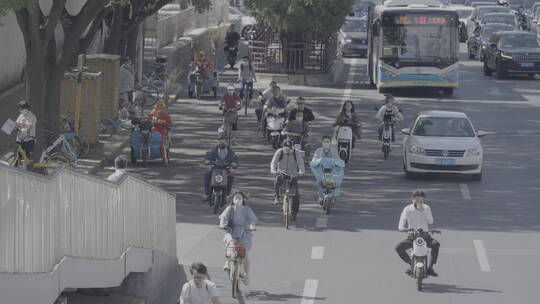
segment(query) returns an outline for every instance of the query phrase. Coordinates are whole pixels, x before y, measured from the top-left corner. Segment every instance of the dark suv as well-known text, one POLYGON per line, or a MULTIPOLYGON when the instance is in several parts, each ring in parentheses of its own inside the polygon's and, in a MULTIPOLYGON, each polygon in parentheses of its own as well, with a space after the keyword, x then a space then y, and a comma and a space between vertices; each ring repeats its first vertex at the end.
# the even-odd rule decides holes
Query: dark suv
POLYGON ((516 28, 507 24, 491 23, 493 24, 485 24, 477 27, 473 33, 473 36, 469 38, 467 42, 468 48, 468 54, 470 59, 476 59, 482 61, 483 53, 489 45, 490 40, 494 33, 501 31, 512 31, 516 28))
POLYGON ((540 73, 540 46, 536 39, 536 35, 530 32, 512 31, 504 31, 502 32, 496 32, 492 37, 487 48, 483 51, 483 68, 485 76, 489 76, 494 72, 496 72, 497 79, 501 79, 510 74, 526 74, 533 80, 536 74, 540 73))

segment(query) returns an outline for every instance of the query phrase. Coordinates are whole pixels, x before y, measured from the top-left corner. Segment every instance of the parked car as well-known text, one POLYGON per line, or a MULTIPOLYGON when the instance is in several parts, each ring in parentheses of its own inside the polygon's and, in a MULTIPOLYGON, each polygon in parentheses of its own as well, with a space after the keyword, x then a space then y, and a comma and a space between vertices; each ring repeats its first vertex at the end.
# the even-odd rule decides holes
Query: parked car
POLYGON ((489 13, 484 15, 480 22, 480 25, 496 23, 501 23, 511 25, 515 27, 516 30, 518 27, 518 23, 516 15, 512 13, 489 13))
POLYGON ((474 9, 473 15, 472 13, 471 17, 467 20, 467 33, 469 38, 472 35, 475 29, 479 26, 482 19, 487 13, 498 13, 496 12, 505 13, 510 13, 511 11, 510 7, 498 6, 479 6, 474 9))
POLYGON ((488 47, 490 39, 495 32, 502 31, 512 31, 516 29, 515 27, 507 24, 491 23, 493 24, 486 24, 479 27, 473 32, 473 36, 469 38, 467 43, 468 49, 468 55, 470 59, 476 59, 482 61, 483 51, 488 47))
POLYGON ((509 31, 505 32, 498 32, 493 35, 489 43, 489 47, 486 48, 483 53, 483 68, 485 76, 489 76, 495 71, 497 79, 501 79, 510 74, 524 74, 529 76, 529 78, 534 79, 535 75, 540 73, 540 47, 535 34, 529 32, 515 31, 509 31))
POLYGON ((482 176, 483 154, 483 149, 479 138, 486 134, 482 132, 476 132, 471 122, 465 113, 459 112, 437 111, 426 111, 420 113, 412 124, 411 129, 403 129, 402 132, 405 136, 403 142, 403 150, 404 160, 403 169, 407 177, 417 173, 452 173, 472 175, 473 180, 481 180, 482 176))
POLYGON ((348 17, 346 20, 339 33, 339 38, 342 49, 342 54, 344 57, 349 56, 355 56, 357 55, 363 57, 367 55, 368 44, 367 35, 367 19, 363 18, 358 18, 348 17))
POLYGON ((459 36, 460 42, 464 42, 468 39, 466 27, 468 17, 469 18, 470 18, 474 10, 474 8, 468 6, 456 5, 452 5, 447 8, 457 12, 459 17, 460 22, 459 27, 459 36))
POLYGON ((249 16, 244 13, 236 8, 232 7, 229 7, 229 14, 231 15, 238 16, 240 19, 240 27, 235 29, 237 30, 242 37, 247 39, 249 29, 250 30, 257 23, 255 18, 251 16, 249 16))

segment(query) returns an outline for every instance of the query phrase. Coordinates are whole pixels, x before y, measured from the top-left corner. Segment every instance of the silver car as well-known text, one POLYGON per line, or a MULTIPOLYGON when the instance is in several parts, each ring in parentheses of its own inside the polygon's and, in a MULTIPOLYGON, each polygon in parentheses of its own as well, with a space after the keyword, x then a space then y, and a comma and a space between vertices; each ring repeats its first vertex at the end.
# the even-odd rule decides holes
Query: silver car
POLYGON ((354 18, 350 17, 346 19, 346 20, 339 33, 339 38, 342 51, 342 55, 345 57, 352 56, 357 56, 366 57, 368 48, 367 27, 367 20, 364 18, 354 18))

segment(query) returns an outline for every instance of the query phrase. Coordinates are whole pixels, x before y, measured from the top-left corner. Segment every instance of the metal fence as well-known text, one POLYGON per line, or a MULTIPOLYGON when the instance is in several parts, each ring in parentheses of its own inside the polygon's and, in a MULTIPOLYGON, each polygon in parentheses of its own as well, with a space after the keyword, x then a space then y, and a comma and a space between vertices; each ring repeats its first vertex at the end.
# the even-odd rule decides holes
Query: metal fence
POLYGON ((93 259, 118 259, 130 247, 146 248, 158 250, 170 256, 176 257, 176 237, 175 228, 176 220, 175 197, 167 192, 144 181, 128 175, 120 184, 115 184, 68 169, 63 169, 51 176, 45 177, 0 164, 0 273, 45 273, 53 271, 54 267, 65 256, 93 259))
POLYGON ((259 34, 257 39, 249 40, 249 47, 250 55, 257 71, 265 73, 304 74, 325 73, 329 72, 337 55, 337 42, 336 35, 332 35, 328 39, 324 41, 313 39, 306 37, 300 42, 296 41, 292 42, 280 37, 279 33, 271 29, 266 29, 264 32, 259 34))

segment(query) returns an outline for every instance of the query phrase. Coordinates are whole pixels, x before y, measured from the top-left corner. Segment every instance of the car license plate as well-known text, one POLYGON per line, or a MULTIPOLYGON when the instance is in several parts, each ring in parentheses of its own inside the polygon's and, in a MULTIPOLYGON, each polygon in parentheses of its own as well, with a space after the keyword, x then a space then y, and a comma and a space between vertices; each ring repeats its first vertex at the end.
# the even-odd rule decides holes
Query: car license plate
POLYGON ((521 67, 526 68, 530 68, 534 67, 534 63, 530 62, 532 63, 521 63, 521 67))
POLYGON ((439 158, 438 157, 435 161, 435 164, 440 165, 454 165, 455 163, 455 159, 439 158))

